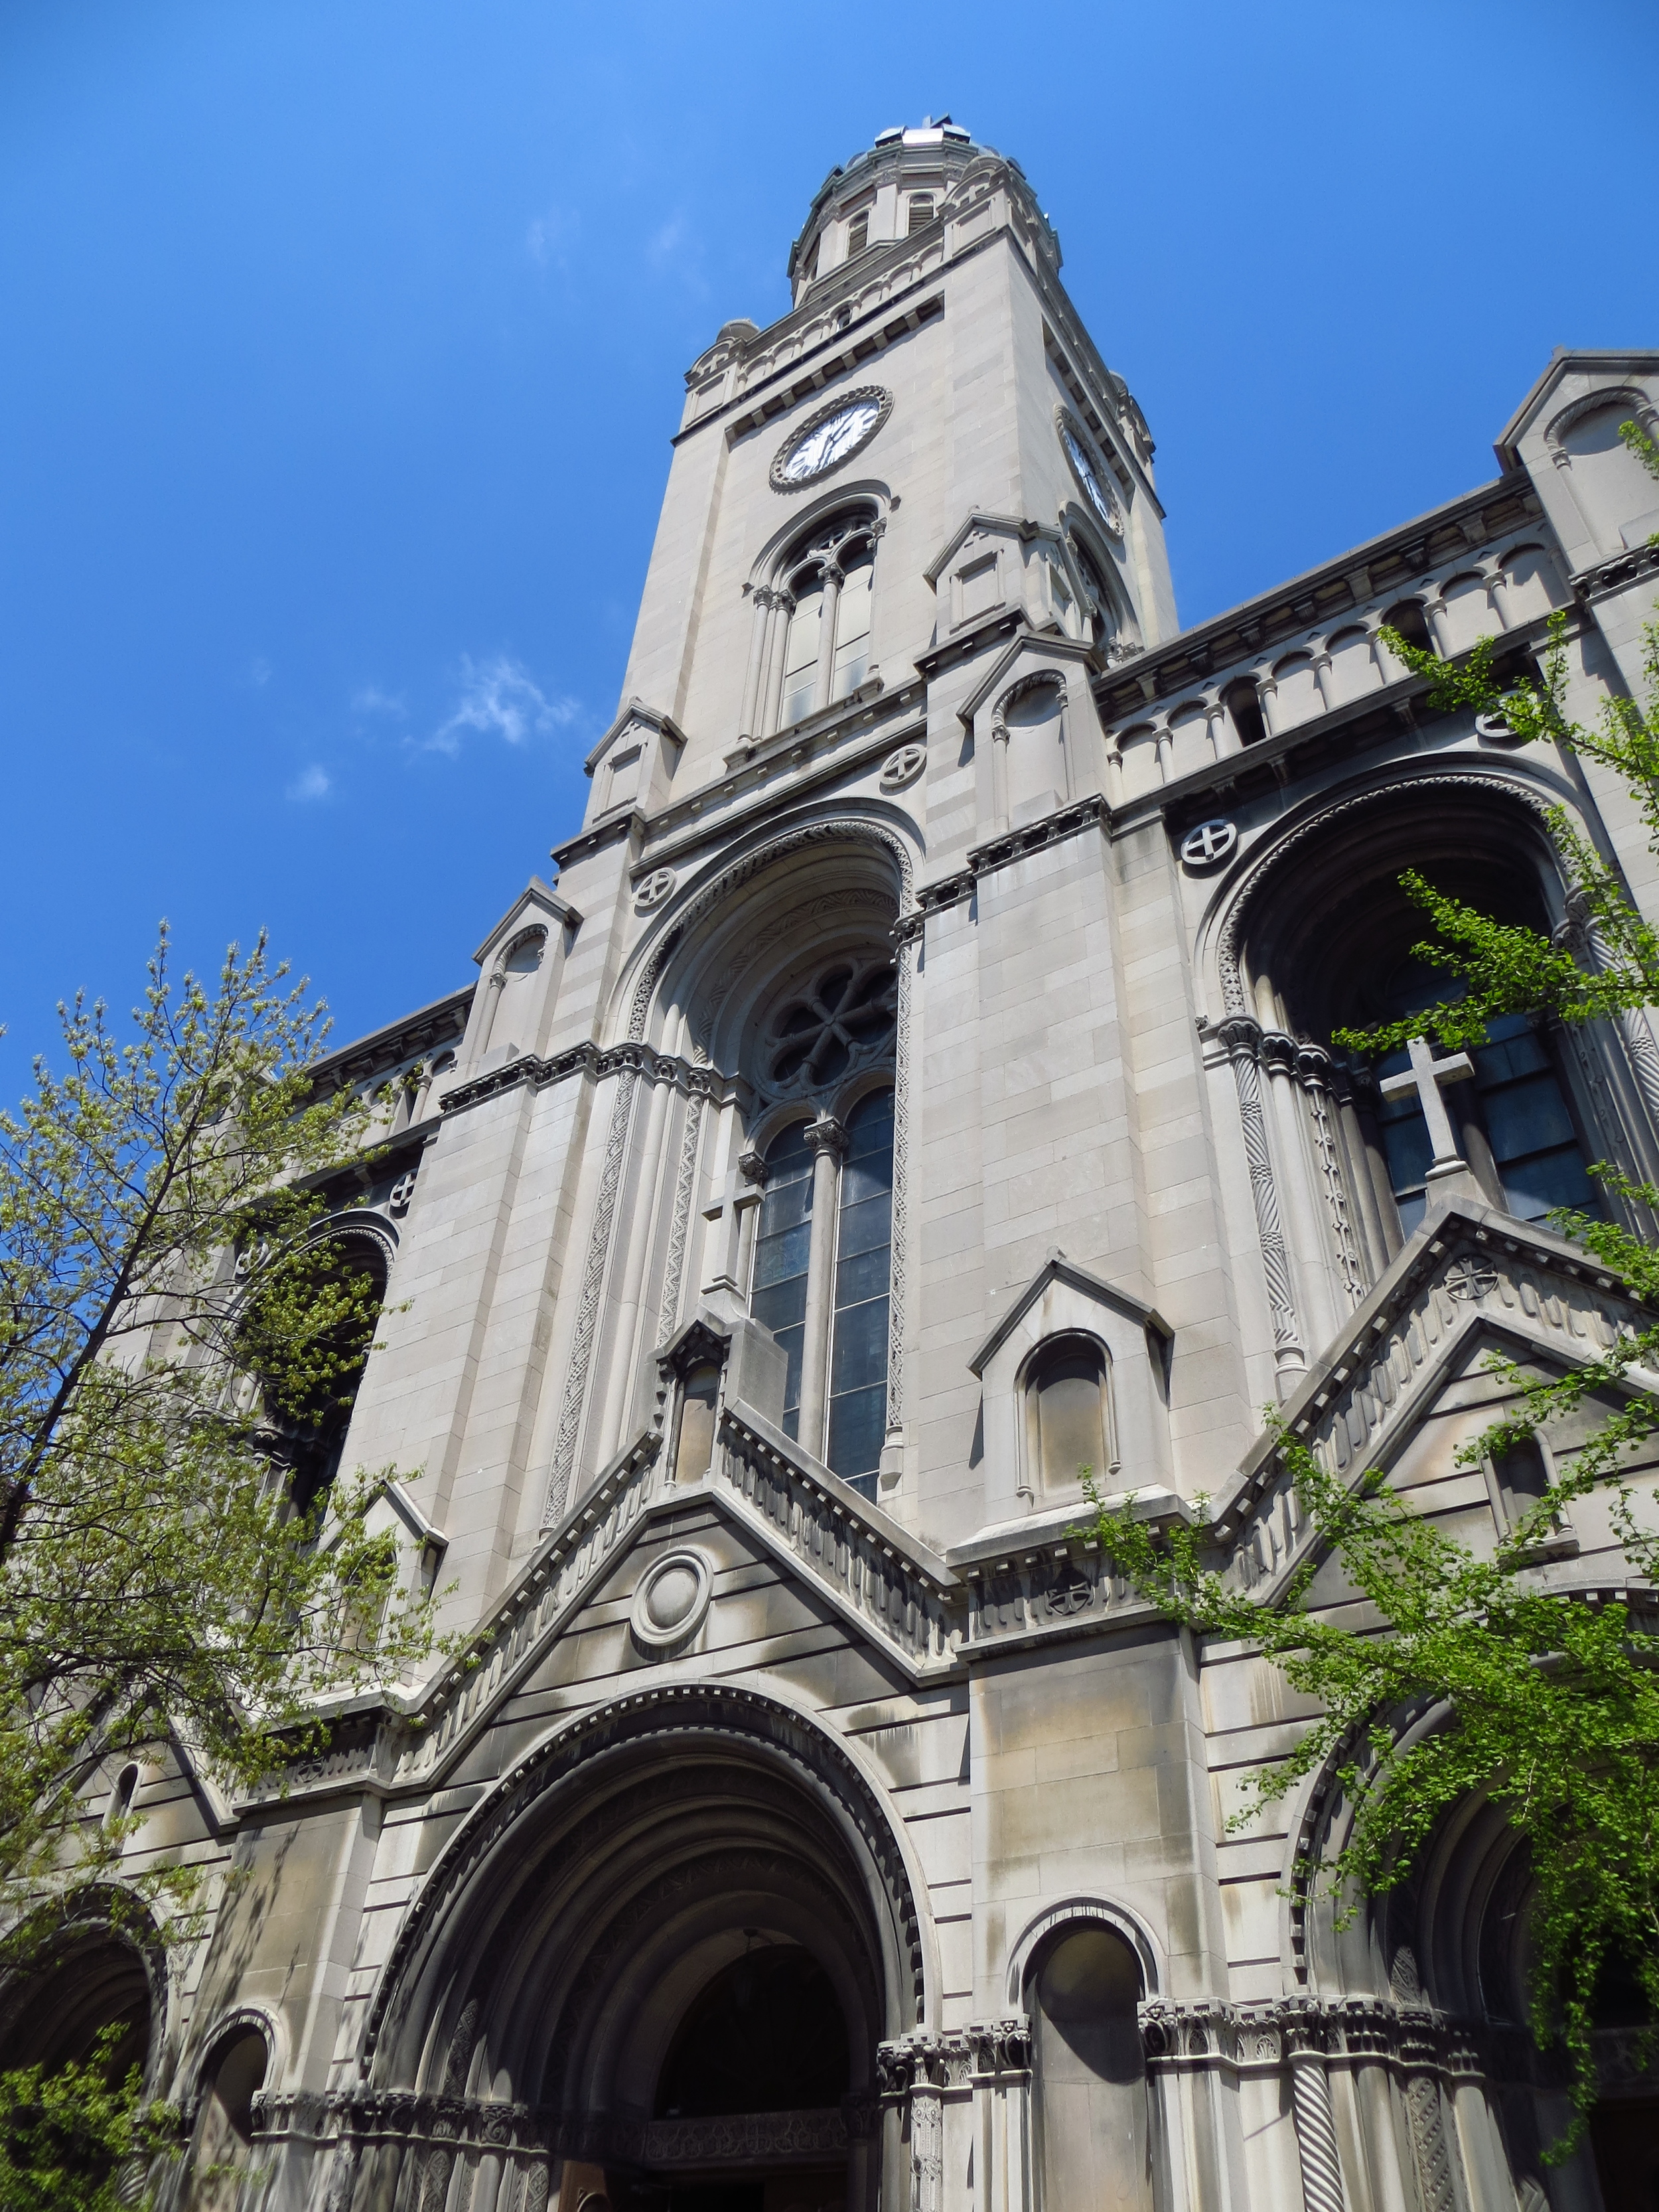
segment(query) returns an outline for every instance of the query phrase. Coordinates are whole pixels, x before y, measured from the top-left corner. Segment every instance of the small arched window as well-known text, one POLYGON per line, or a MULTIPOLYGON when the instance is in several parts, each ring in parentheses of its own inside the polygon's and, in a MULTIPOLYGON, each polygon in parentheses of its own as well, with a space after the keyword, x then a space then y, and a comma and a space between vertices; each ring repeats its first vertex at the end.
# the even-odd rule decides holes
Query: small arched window
POLYGON ((1085 1470, 1103 1482, 1118 1463, 1112 1431, 1108 1360, 1103 1348, 1093 1338, 1067 1334, 1042 1345, 1029 1366, 1025 1385, 1025 1422, 1027 1459, 1033 1491, 1052 1496, 1077 1489, 1085 1470))
POLYGON ((1248 746, 1265 740, 1268 733, 1263 716, 1257 687, 1253 680, 1246 678, 1232 684, 1223 695, 1224 704, 1242 745, 1248 746))
POLYGON ((932 192, 915 192, 908 198, 907 235, 913 236, 927 228, 933 221, 934 197, 932 192))
POLYGON ((1399 633, 1411 646, 1421 652, 1431 652, 1434 650, 1421 600, 1412 599, 1398 603, 1389 610, 1382 617, 1383 624, 1399 633))

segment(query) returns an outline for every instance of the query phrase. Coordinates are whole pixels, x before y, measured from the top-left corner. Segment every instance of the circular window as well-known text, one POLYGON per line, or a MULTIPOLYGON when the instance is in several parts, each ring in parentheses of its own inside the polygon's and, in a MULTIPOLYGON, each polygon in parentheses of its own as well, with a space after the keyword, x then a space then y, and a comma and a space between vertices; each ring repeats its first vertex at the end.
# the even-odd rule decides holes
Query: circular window
POLYGON ((856 1067, 867 1064, 889 1050, 896 1026, 897 977, 891 958, 884 954, 838 959, 826 965, 808 987, 787 1000, 771 1027, 766 1060, 767 1077, 775 1090, 816 1090, 837 1082, 856 1067))

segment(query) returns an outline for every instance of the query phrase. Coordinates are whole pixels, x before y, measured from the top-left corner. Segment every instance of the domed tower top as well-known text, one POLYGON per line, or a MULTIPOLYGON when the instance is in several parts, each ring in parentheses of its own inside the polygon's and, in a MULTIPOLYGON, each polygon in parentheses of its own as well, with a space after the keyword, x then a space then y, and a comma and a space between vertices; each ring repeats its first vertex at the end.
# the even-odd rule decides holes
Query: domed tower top
POLYGON ((832 171, 816 197, 803 229, 791 248, 787 271, 796 307, 820 283, 865 254, 925 233, 939 219, 945 202, 975 168, 988 163, 1007 173, 1048 258, 1057 270, 1061 260, 1058 239, 1016 161, 978 143, 947 115, 910 128, 895 126, 879 132, 872 147, 832 171))

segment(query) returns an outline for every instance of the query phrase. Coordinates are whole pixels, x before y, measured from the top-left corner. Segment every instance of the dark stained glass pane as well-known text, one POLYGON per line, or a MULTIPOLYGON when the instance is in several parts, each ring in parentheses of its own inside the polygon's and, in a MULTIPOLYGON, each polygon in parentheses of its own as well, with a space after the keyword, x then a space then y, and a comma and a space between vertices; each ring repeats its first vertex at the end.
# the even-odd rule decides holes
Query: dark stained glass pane
POLYGON ((832 1470, 872 1496, 884 1437, 890 1264, 893 1101, 890 1091, 865 1098, 848 1118, 848 1151, 842 1167, 826 1458, 832 1470))

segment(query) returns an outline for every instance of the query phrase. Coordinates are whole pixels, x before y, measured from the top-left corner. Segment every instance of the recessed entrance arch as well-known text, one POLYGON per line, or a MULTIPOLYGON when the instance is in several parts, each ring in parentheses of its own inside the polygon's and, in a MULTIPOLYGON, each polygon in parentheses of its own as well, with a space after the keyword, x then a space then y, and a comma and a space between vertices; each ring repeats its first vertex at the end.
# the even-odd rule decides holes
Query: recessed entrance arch
POLYGON ((547 2153, 547 2187, 568 2212, 602 2197, 615 2212, 869 2212, 877 2199, 876 2048, 916 2026, 925 2009, 921 1946, 912 1891, 898 1844, 874 1790, 847 1753, 812 1723, 758 1694, 720 1687, 647 1697, 591 1718, 543 1748, 480 1808, 436 1867, 388 1974, 367 2059, 376 2092, 404 2090, 517 2112, 547 2153))

